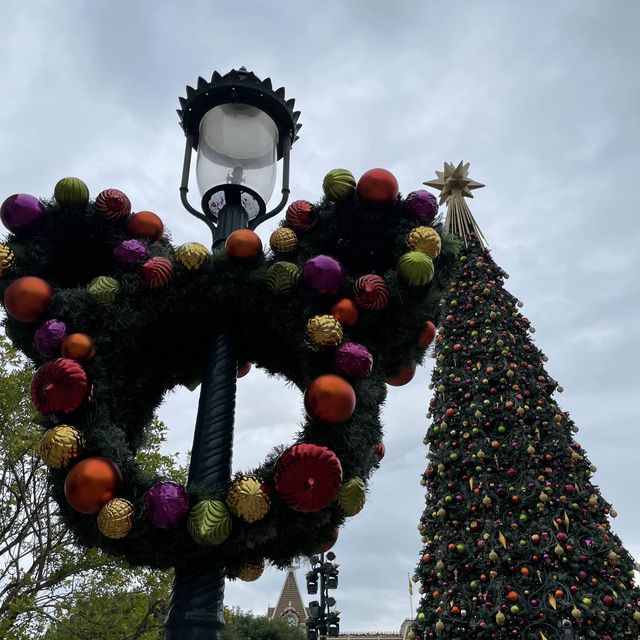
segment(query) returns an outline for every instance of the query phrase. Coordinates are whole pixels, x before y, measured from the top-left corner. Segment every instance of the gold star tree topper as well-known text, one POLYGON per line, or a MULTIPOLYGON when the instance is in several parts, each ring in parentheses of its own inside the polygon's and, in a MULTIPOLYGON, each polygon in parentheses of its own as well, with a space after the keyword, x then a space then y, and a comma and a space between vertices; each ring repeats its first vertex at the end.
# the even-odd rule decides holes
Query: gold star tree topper
POLYGON ((452 233, 463 239, 466 245, 469 238, 474 234, 483 246, 487 248, 487 243, 474 218, 464 198, 473 198, 472 190, 484 187, 485 185, 469 178, 469 164, 461 161, 457 166, 449 162, 444 162, 444 171, 436 171, 437 179, 422 183, 440 191, 440 205, 447 203, 447 214, 445 222, 445 231, 452 233))

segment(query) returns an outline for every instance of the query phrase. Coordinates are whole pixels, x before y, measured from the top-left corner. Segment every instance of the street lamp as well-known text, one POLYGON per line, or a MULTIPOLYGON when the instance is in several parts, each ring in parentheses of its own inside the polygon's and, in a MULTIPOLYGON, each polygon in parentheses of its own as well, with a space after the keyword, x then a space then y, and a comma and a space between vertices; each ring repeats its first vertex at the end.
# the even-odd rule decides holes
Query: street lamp
MULTIPOLYGON (((248 227, 252 228, 284 209, 289 193, 289 152, 301 126, 298 122, 300 113, 293 111, 294 99, 285 100, 284 88, 273 90, 270 79, 262 80, 242 67, 223 76, 214 71, 210 82, 198 77, 197 88, 186 86, 187 98, 180 98, 181 108, 178 112, 186 139, 180 195, 184 207, 209 227, 215 248, 235 230, 248 227), (196 176, 201 196, 201 211, 188 202, 192 149, 197 150, 196 176), (267 213, 266 205, 274 189, 278 159, 283 159, 281 202, 267 213)), ((236 349, 229 336, 217 331, 211 337, 204 354, 202 381, 187 486, 199 490, 228 486, 230 482, 236 387, 237 361, 236 349)), ((224 623, 223 610, 225 568, 223 560, 182 564, 175 568, 170 610, 166 622, 165 640, 219 640, 224 623)))

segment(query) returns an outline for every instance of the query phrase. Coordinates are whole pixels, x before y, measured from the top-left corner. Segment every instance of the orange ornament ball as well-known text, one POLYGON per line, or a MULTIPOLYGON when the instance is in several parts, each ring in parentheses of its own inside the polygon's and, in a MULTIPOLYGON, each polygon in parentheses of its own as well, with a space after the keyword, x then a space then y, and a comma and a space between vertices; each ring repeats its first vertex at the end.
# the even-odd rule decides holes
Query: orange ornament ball
POLYGON ((352 326, 358 321, 359 313, 358 308, 354 301, 348 298, 343 298, 334 304, 331 308, 331 314, 344 326, 352 326))
POLYGON ((434 340, 436 333, 436 328, 433 322, 427 321, 419 337, 418 343, 421 348, 426 348, 434 340))
POLYGON ((148 211, 140 211, 129 218, 127 222, 127 228, 130 234, 135 238, 148 238, 151 240, 158 240, 163 236, 164 230, 164 226, 162 220, 155 213, 148 211))
POLYGON ((254 232, 248 229, 241 229, 235 231, 229 235, 225 243, 225 252, 232 258, 239 261, 252 261, 257 259, 262 253, 262 243, 260 237, 254 232))
POLYGON ((94 342, 91 337, 83 333, 74 333, 65 337, 61 345, 61 349, 62 357, 76 360, 85 361, 91 360, 94 356, 96 351, 94 342))
POLYGON ((42 317, 50 303, 53 296, 53 290, 47 282, 39 277, 25 276, 14 280, 5 291, 4 300, 4 305, 8 314, 17 320, 28 323, 36 322, 42 317))
POLYGON ((388 204, 393 202, 397 197, 399 193, 399 188, 397 180, 393 174, 387 170, 380 168, 374 168, 364 173, 360 179, 357 186, 357 194, 360 199, 369 203, 380 204, 388 204))
POLYGON ((507 595, 507 598, 510 602, 514 603, 518 601, 519 597, 518 593, 514 591, 510 591, 507 595))
POLYGON ((415 376, 416 370, 415 366, 409 366, 404 368, 396 375, 388 377, 385 381, 388 385, 395 386, 402 386, 409 383, 413 378, 415 376))
POLYGON ((340 376, 333 374, 325 374, 314 379, 305 391, 304 403, 307 413, 312 420, 330 424, 337 424, 347 421, 354 412, 356 403, 355 391, 349 382, 340 376))
POLYGON ((118 467, 111 461, 101 457, 92 457, 84 460, 75 465, 70 471, 65 480, 64 491, 66 499, 73 508, 83 514, 95 514, 108 502, 115 497, 116 493, 123 483, 122 475, 118 467))

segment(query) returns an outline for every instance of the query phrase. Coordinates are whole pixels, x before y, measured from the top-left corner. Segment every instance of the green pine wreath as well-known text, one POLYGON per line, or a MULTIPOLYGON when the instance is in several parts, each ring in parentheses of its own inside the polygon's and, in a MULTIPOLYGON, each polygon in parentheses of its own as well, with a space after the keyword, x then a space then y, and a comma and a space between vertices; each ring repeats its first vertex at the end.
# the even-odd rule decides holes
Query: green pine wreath
MULTIPOLYGON (((324 185, 326 196, 317 204, 293 203, 282 226, 291 231, 277 231, 271 244, 280 250, 260 252, 255 260, 236 260, 221 247, 211 254, 198 244, 176 249, 158 226, 136 225, 126 210, 111 211, 107 198, 121 193, 108 189, 91 202, 81 180, 58 184, 55 199, 41 201, 42 216, 14 231, 0 247, 0 288, 7 307, 6 332, 38 368, 34 386, 65 384, 47 377, 61 357, 59 344, 45 355, 34 346, 34 337, 45 322, 55 319, 63 323, 67 334, 85 333, 95 344, 95 355, 73 360, 73 349, 62 359, 79 377, 86 376, 88 392, 79 400, 63 407, 53 404, 38 417, 44 430, 70 424, 79 435, 76 447, 64 454, 60 468, 50 467, 50 489, 78 543, 125 557, 131 564, 165 568, 207 557, 224 559, 229 576, 243 575, 241 569, 268 561, 281 566, 331 543, 337 527, 362 507, 366 486, 380 462, 382 434, 379 412, 386 395, 385 380, 395 376, 410 379, 410 368, 423 361, 428 340, 420 339, 429 320, 438 323, 438 306, 455 260, 457 242, 450 236, 442 237, 441 251, 432 263, 422 255, 405 258, 400 275, 395 269, 401 256, 420 253, 420 243, 406 244, 413 229, 424 226, 400 196, 383 204, 361 201, 343 169, 324 185), (350 381, 356 396, 355 411, 344 423, 333 425, 306 417, 294 443, 312 443, 333 452, 342 466, 342 486, 335 500, 312 512, 295 510, 276 490, 273 472, 284 447, 276 448, 258 468, 237 473, 233 482, 255 477, 263 511, 251 523, 228 510, 228 486, 189 486, 190 514, 171 530, 155 527, 145 515, 145 496, 162 478, 147 476, 136 461, 136 453, 145 440, 145 432, 165 394, 177 385, 193 386, 200 379, 206 342, 215 330, 229 333, 240 351, 240 362, 250 362, 304 390, 319 376, 334 372, 334 352, 339 341, 362 344, 374 359, 370 377, 350 381), (98 456, 114 463, 123 476, 116 497, 97 514, 80 513, 65 499, 65 479, 78 463, 98 456), (388 289, 388 304, 377 311, 360 307, 357 323, 341 326, 330 313, 337 298, 354 299, 355 280, 366 274, 381 276, 388 289), (341 262, 347 277, 340 296, 316 296, 299 282, 299 273, 306 261, 323 253, 341 262), (17 319, 11 315, 16 279, 31 275, 46 280, 54 295, 37 318, 17 319), (140 264, 114 260, 114 250, 135 236, 147 248, 140 264), (314 317, 321 328, 306 327, 314 317), (127 525, 118 535, 118 523, 127 525)), ((437 219, 429 224, 442 236, 437 219)))

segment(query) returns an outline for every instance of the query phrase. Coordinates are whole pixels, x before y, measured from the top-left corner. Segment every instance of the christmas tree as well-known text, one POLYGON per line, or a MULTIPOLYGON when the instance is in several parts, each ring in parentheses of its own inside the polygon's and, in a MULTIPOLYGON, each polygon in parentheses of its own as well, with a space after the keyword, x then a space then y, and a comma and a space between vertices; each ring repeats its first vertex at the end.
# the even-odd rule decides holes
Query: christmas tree
POLYGON ((413 580, 420 583, 421 600, 413 633, 421 640, 431 638, 488 640, 501 637, 531 640, 599 639, 640 638, 640 591, 634 586, 634 560, 611 529, 608 517, 616 515, 591 479, 595 469, 574 436, 578 430, 567 413, 560 408, 552 395, 561 389, 545 370, 546 356, 532 343, 530 322, 517 310, 523 305, 502 286, 507 274, 495 263, 464 198, 483 185, 468 179, 468 165, 447 164, 436 180, 425 183, 441 190, 441 201, 448 204, 446 228, 463 240, 459 271, 443 301, 443 321, 435 348, 436 362, 432 380, 433 396, 428 416, 434 419, 424 440, 429 446, 429 462, 420 483, 427 487, 426 507, 418 526, 424 546, 413 580))

